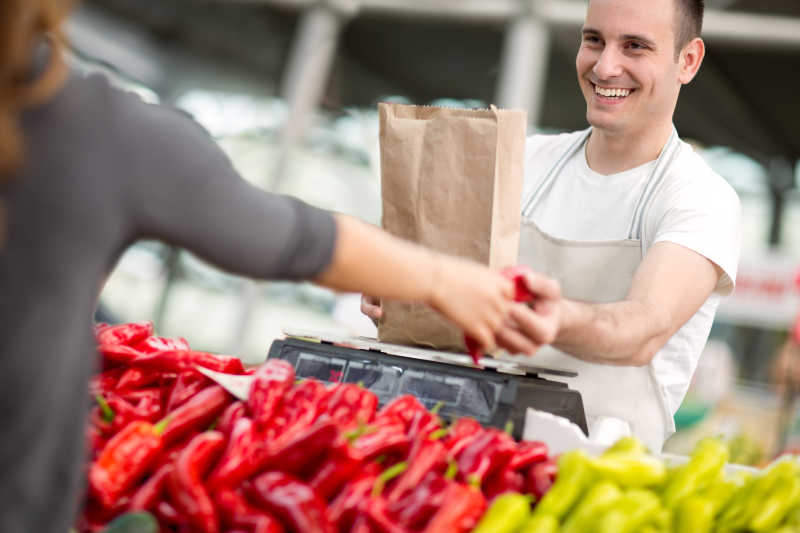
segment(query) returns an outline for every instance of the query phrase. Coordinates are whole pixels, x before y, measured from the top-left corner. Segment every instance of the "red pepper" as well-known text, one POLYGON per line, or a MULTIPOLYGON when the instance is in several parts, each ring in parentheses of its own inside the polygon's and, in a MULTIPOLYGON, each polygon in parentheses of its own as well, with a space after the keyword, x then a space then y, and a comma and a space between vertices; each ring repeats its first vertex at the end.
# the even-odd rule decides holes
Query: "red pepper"
MULTIPOLYGON (((372 529, 366 516, 359 516, 355 521, 348 533, 374 533, 372 529)), ((339 531, 347 531, 341 529, 339 531)))
POLYGON ((541 499, 549 490, 555 481, 557 473, 557 462, 553 457, 543 462, 533 465, 528 471, 526 478, 526 492, 534 495, 537 501, 541 499))
POLYGON ((195 436, 181 452, 175 461, 173 471, 167 482, 167 486, 171 499, 177 508, 193 526, 206 533, 215 533, 219 531, 219 524, 214 505, 203 483, 203 479, 209 468, 223 450, 225 443, 225 438, 221 433, 214 431, 208 431, 195 436))
POLYGON ((427 412, 427 409, 420 402, 417 398, 410 394, 406 394, 398 397, 388 403, 377 413, 375 418, 379 420, 386 418, 399 418, 404 424, 407 431, 416 413, 422 411, 427 412))
POLYGON ((341 489, 344 485, 358 473, 363 464, 362 458, 356 454, 354 449, 344 441, 340 441, 331 451, 328 456, 309 482, 310 486, 322 497, 327 500, 331 500, 341 489))
POLYGON ((89 454, 91 459, 94 459, 104 447, 107 441, 101 432, 98 428, 90 424, 87 427, 87 441, 89 444, 89 454))
POLYGON ((185 372, 180 373, 172 388, 167 401, 167 412, 171 412, 212 383, 212 381, 195 370, 190 370, 185 372))
POLYGON ((467 446, 458 458, 458 466, 459 474, 464 482, 481 484, 493 473, 503 469, 511 461, 515 448, 515 442, 507 433, 494 429, 490 429, 478 437, 467 446))
POLYGON ((246 405, 241 401, 234 401, 224 410, 220 416, 217 426, 217 430, 229 437, 237 420, 245 416, 246 416, 246 405))
MULTIPOLYGON (((513 300, 516 302, 527 303, 533 301, 535 295, 529 290, 525 281, 525 274, 532 271, 525 264, 504 268, 501 273, 513 282, 514 286, 514 293, 513 300)), ((472 358, 475 365, 479 365, 479 360, 483 353, 482 348, 475 339, 468 335, 465 335, 465 342, 468 353, 472 358)))
POLYGON ((339 433, 337 425, 331 420, 326 417, 321 417, 313 426, 292 434, 287 434, 270 446, 270 452, 261 465, 261 469, 279 469, 283 472, 300 475, 306 474, 314 471, 315 467, 322 461, 337 440, 339 433))
POLYGON ((399 478, 387 496, 387 500, 391 503, 398 502, 406 493, 411 491, 420 484, 427 474, 431 472, 437 472, 442 473, 447 467, 447 450, 442 442, 437 441, 421 440, 415 443, 408 460, 409 467, 399 478))
POLYGON ((398 522, 412 529, 420 529, 427 523, 432 515, 445 503, 444 496, 450 482, 440 475, 434 472, 429 472, 418 486, 397 501, 389 503, 388 511, 397 517, 398 522))
POLYGON ((258 476, 251 481, 247 483, 246 489, 253 501, 278 517, 294 531, 306 533, 335 533, 336 529, 334 524, 328 516, 325 503, 308 485, 288 474, 281 472, 268 472, 258 476))
POLYGON ((483 514, 486 507, 486 500, 480 490, 476 488, 462 485, 457 483, 452 483, 445 489, 443 497, 446 504, 441 506, 428 523, 422 533, 460 533, 469 531, 476 525, 477 521, 483 514))
POLYGON ((548 458, 548 447, 544 442, 538 441, 521 441, 518 445, 508 466, 513 470, 520 470, 529 467, 530 465, 544 461, 548 458))
POLYGON ((222 487, 235 487, 258 471, 267 453, 267 443, 257 431, 252 420, 246 417, 237 419, 229 438, 227 447, 207 481, 208 486, 212 491, 222 487))
POLYGON ((240 359, 234 356, 216 355, 204 352, 191 350, 167 350, 159 352, 139 355, 130 364, 144 368, 164 372, 174 372, 179 373, 194 369, 198 366, 222 373, 233 374, 244 374, 244 368, 240 359))
POLYGON ((373 529, 379 533, 410 533, 410 531, 405 527, 396 523, 396 520, 390 517, 387 510, 387 503, 385 498, 379 496, 368 499, 365 506, 364 512, 368 519, 373 529))
POLYGON ((102 344, 97 347, 98 352, 102 355, 105 363, 111 365, 115 365, 120 364, 125 365, 129 364, 137 358, 142 356, 142 353, 131 347, 120 344, 102 344))
POLYGON ((207 428, 211 423, 225 408, 232 401, 232 396, 220 386, 214 385, 201 391, 184 404, 169 414, 169 423, 164 432, 164 442, 174 442, 189 433, 207 428))
POLYGON ((89 387, 89 391, 91 395, 103 394, 107 392, 112 391, 116 388, 119 380, 124 371, 122 368, 112 368, 90 378, 89 387))
POLYGON ((139 400, 135 406, 117 394, 111 393, 107 393, 105 396, 106 401, 115 414, 112 425, 115 429, 120 429, 132 421, 137 420, 146 420, 152 422, 159 420, 163 412, 160 402, 161 401, 146 397, 139 400))
POLYGON ((175 526, 180 526, 184 523, 181 515, 171 503, 162 500, 155 506, 155 514, 158 519, 159 523, 175 526))
POLYGON ((345 429, 369 423, 374 416, 378 403, 377 395, 367 389, 355 384, 345 383, 336 387, 328 402, 327 411, 331 418, 345 429))
POLYGON ((131 498, 128 508, 131 511, 147 511, 155 508, 161 498, 162 498, 168 477, 172 474, 173 468, 173 464, 164 464, 143 484, 134 493, 131 498))
POLYGON ((407 432, 411 441, 419 441, 427 439, 434 432, 442 429, 440 420, 438 416, 424 409, 413 413, 410 424, 407 427, 407 432))
POLYGON ((450 453, 450 457, 454 459, 476 438, 484 432, 483 427, 474 419, 465 417, 457 420, 449 427, 445 444, 450 453))
POLYGON ((267 431, 267 436, 272 439, 287 433, 293 434, 310 426, 326 409, 329 392, 322 383, 313 379, 307 379, 289 389, 285 395, 278 410, 272 415, 267 431))
POLYGON ((278 520, 264 511, 253 506, 239 492, 232 489, 222 489, 214 494, 214 501, 219 512, 223 523, 228 527, 235 527, 262 533, 283 533, 284 529, 278 520))
POLYGON ((153 326, 151 322, 139 322, 137 323, 131 323, 112 326, 101 329, 96 335, 97 343, 101 345, 125 345, 130 346, 152 335, 153 331, 153 326))
POLYGON ((136 421, 128 424, 125 428, 110 439, 97 459, 89 468, 89 485, 92 492, 105 507, 111 507, 129 487, 144 474, 163 448, 163 422, 155 426, 145 421, 136 421))
POLYGON ((507 465, 504 469, 497 471, 486 480, 483 490, 486 497, 490 500, 506 492, 523 492, 525 485, 525 476, 521 473, 513 469, 507 465))
POLYGON ((116 390, 140 388, 157 382, 161 379, 159 374, 134 367, 135 368, 128 368, 121 376, 116 386, 116 390))
POLYGON ((293 385, 295 378, 294 367, 289 363, 280 359, 268 359, 256 372, 249 393, 248 406, 254 421, 259 428, 265 428, 279 407, 286 393, 293 385))
POLYGON ((142 353, 154 353, 167 350, 188 350, 191 348, 185 339, 181 338, 174 339, 154 336, 150 336, 133 346, 142 353))
POLYGON ((376 429, 359 437, 354 441, 353 445, 354 451, 366 460, 372 459, 384 455, 399 455, 405 458, 411 445, 411 440, 405 432, 401 423, 394 424, 378 425, 376 429))
POLYGON ((348 531, 352 525, 353 528, 361 509, 366 501, 370 496, 377 477, 376 475, 366 475, 352 481, 345 486, 340 493, 329 506, 328 510, 331 521, 339 525, 340 531, 348 531))

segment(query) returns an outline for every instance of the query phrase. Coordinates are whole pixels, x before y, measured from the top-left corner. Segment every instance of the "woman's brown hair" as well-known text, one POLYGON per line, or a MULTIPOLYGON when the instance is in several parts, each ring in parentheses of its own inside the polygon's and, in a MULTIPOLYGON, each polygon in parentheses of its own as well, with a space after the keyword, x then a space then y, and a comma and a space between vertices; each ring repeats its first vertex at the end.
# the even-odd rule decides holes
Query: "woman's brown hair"
MULTIPOLYGON (((61 24, 73 5, 73 0, 0 0, 0 188, 20 164, 24 154, 24 145, 18 125, 19 114, 24 108, 45 102, 58 88, 66 75, 66 68, 61 50, 64 44, 61 24), (33 77, 32 64, 34 46, 46 38, 51 44, 51 50, 46 66, 37 76, 33 77)), ((3 206, 0 202, 0 245, 2 245, 3 227, 3 206)))

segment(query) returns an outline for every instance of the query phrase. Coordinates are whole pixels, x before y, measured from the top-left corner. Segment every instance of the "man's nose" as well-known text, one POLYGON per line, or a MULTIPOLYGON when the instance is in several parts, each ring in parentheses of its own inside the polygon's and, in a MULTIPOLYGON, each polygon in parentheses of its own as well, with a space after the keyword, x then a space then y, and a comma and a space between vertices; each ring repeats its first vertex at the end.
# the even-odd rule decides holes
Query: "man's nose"
POLYGON ((623 71, 621 58, 613 46, 606 46, 601 53, 596 62, 592 70, 598 80, 607 80, 622 75, 623 71))

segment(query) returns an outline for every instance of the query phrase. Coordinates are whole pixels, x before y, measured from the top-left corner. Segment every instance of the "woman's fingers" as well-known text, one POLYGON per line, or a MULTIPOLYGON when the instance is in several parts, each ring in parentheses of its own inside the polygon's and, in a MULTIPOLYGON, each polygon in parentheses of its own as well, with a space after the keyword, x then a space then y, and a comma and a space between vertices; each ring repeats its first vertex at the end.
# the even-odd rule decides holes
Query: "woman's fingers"
POLYGON ((362 313, 374 321, 379 320, 383 314, 379 299, 366 295, 362 295, 360 308, 362 313))

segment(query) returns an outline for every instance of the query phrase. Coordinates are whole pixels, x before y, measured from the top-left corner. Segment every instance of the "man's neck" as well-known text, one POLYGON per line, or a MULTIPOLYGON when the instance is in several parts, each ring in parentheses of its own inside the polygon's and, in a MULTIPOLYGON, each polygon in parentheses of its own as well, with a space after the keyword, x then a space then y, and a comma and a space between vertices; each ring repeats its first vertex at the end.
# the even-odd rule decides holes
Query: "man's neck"
POLYGON ((672 126, 671 122, 657 129, 651 128, 645 133, 622 134, 612 133, 595 128, 592 131, 586 146, 586 160, 590 168, 599 174, 608 175, 628 170, 657 159, 672 132, 672 126))

